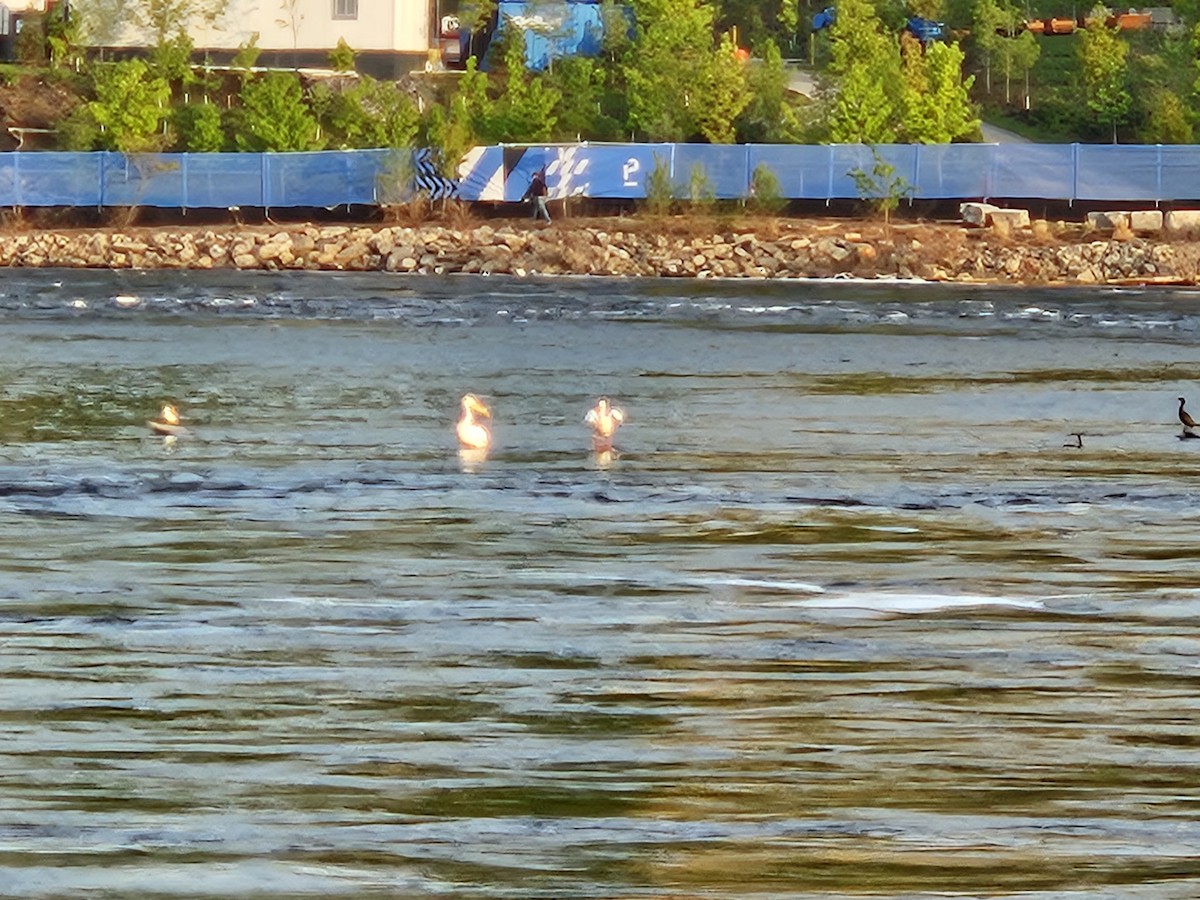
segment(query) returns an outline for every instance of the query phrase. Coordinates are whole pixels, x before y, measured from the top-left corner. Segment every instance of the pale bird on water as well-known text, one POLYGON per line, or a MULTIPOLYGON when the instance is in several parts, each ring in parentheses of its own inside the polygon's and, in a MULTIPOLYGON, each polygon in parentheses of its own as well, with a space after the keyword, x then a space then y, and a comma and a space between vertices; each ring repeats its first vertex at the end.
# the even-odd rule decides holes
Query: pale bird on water
POLYGON ((461 416, 455 428, 460 448, 468 450, 487 450, 491 443, 491 433, 487 426, 479 421, 478 417, 491 418, 491 411, 475 394, 469 393, 461 398, 461 416))
POLYGON ((618 428, 624 421, 625 417, 622 410, 611 405, 610 400, 606 397, 601 397, 597 402, 596 406, 589 410, 585 417, 585 423, 592 428, 592 448, 598 452, 611 451, 613 446, 613 438, 618 428))
POLYGON ((147 423, 151 430, 159 435, 172 436, 184 433, 186 429, 181 425, 181 418, 176 407, 168 403, 163 405, 158 419, 152 420, 147 423))

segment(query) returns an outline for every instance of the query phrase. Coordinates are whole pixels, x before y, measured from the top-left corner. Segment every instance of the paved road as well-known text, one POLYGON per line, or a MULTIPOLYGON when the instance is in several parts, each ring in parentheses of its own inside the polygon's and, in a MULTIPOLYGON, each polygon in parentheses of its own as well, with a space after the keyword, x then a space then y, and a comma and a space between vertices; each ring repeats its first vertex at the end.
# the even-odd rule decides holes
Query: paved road
POLYGON ((982 137, 983 142, 990 143, 1031 143, 1029 139, 1008 130, 987 123, 983 123, 981 127, 982 137))

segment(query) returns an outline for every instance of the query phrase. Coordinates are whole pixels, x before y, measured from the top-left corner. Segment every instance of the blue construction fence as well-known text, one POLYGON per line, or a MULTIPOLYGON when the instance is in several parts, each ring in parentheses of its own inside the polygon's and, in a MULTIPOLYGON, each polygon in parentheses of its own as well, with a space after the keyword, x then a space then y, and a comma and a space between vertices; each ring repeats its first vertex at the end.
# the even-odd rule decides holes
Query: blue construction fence
POLYGON ((170 208, 252 208, 329 207, 397 202, 416 186, 433 196, 475 201, 520 201, 534 172, 544 170, 551 199, 567 197, 632 200, 646 197, 648 179, 657 166, 668 175, 678 197, 689 197, 689 183, 700 180, 716 199, 747 198, 755 169, 764 165, 775 174, 783 198, 813 200, 854 199, 862 196, 855 172, 872 173, 881 160, 913 199, 953 200, 1034 198, 1069 201, 1155 202, 1200 200, 1200 145, 1045 145, 1041 144, 843 145, 574 144, 550 146, 494 146, 474 148, 463 158, 456 181, 439 177, 427 151, 366 150, 301 153, 157 154, 14 152, 0 154, 0 205, 12 207, 65 206, 140 206, 170 208))

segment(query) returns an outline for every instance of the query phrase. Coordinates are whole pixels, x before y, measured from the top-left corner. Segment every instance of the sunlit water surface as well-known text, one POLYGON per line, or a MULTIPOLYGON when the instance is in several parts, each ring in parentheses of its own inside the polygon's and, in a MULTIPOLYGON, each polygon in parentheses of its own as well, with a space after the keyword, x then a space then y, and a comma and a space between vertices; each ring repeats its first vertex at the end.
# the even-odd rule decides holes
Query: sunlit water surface
POLYGON ((1193 395, 1200 416, 1200 296, 1185 293, 1021 291, 914 285, 788 284, 90 273, 9 271, 0 287, 0 895, 7 897, 815 897, 847 896, 1200 897, 1200 441, 1181 440, 1176 397, 1193 395), (466 390, 492 403, 497 448, 484 463, 460 460, 451 427, 466 390), (629 416, 612 460, 592 456, 582 415, 601 392, 617 399, 629 416), (191 433, 168 443, 145 427, 165 399, 179 403, 191 433))

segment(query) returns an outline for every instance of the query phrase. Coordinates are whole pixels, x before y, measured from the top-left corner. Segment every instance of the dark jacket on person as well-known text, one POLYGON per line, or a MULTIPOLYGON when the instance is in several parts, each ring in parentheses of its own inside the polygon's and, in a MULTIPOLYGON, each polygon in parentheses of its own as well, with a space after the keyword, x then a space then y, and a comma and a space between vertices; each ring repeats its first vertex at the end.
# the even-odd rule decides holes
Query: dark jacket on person
POLYGON ((543 197, 547 195, 547 188, 544 176, 541 172, 536 172, 532 177, 525 195, 525 198, 543 197))

